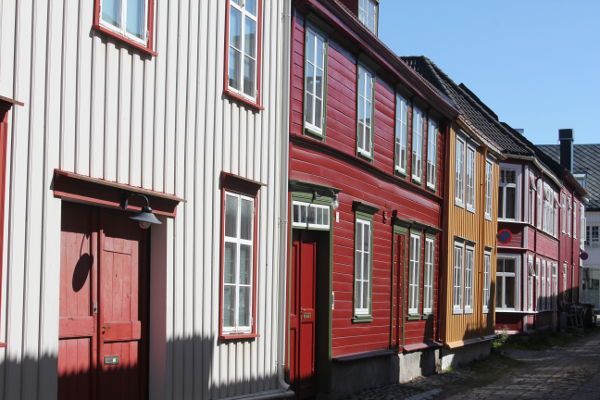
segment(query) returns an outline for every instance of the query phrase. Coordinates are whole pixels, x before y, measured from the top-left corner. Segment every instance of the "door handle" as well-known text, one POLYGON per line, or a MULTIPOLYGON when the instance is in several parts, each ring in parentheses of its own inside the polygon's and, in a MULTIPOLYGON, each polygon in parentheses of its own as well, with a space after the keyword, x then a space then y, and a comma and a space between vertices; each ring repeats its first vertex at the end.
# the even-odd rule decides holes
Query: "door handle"
POLYGON ((109 330, 110 330, 110 325, 103 324, 101 329, 101 333, 104 334, 109 330))

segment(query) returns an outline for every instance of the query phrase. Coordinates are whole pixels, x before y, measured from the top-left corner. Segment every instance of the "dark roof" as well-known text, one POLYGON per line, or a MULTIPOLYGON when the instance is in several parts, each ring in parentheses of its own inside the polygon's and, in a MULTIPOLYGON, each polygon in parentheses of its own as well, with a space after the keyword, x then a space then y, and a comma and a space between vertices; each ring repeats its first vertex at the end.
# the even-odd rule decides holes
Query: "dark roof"
MULTIPOLYGON (((586 190, 588 193, 589 203, 586 207, 590 210, 600 210, 600 163, 598 159, 600 155, 600 144, 574 144, 573 174, 586 173, 586 190)), ((557 162, 560 160, 560 145, 538 145, 539 148, 546 154, 557 162)))
POLYGON ((533 145, 522 140, 522 136, 518 133, 509 131, 501 124, 496 114, 463 84, 458 85, 431 60, 423 56, 400 58, 404 61, 440 91, 451 99, 458 108, 460 113, 467 122, 471 124, 489 141, 493 142, 505 153, 516 155, 534 155, 533 145))

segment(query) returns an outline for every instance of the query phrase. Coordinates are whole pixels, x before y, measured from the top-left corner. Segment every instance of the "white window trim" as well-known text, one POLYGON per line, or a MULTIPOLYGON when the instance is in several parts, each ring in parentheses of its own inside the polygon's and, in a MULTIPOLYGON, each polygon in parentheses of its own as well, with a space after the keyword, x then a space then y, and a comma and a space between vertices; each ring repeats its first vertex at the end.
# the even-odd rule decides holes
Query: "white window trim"
POLYGON ((529 255, 527 259, 527 269, 526 273, 527 279, 527 286, 526 291, 527 291, 525 308, 529 311, 533 311, 535 303, 534 291, 535 283, 535 275, 536 277, 534 266, 534 260, 533 255, 529 255))
POLYGON ((359 0, 358 9, 358 15, 359 21, 369 29, 369 30, 375 34, 377 34, 378 28, 378 3, 374 0, 359 0), (369 26, 369 22, 366 18, 371 18, 372 16, 373 22, 373 29, 369 26), (369 5, 373 5, 373 16, 369 12, 369 5))
POLYGON ((465 259, 465 246, 463 242, 455 241, 453 249, 453 256, 452 273, 453 271, 452 290, 453 314, 462 314, 463 310, 464 296, 463 292, 464 282, 464 275, 463 275, 465 259), (457 251, 458 249, 461 259, 459 260, 456 259, 457 251), (459 282, 455 282, 457 277, 459 278, 459 282), (456 294, 458 294, 458 299, 456 295, 456 294))
POLYGON ((330 207, 326 205, 316 204, 294 200, 292 203, 292 227, 298 228, 302 228, 328 230, 330 229, 330 220, 331 212, 330 207), (323 212, 327 211, 327 218, 323 218, 326 223, 321 224, 317 223, 308 223, 308 213, 311 208, 315 210, 323 210, 323 212), (299 221, 294 221, 294 208, 297 207, 306 208, 307 221, 306 223, 299 221))
POLYGON ((464 263, 464 296, 463 294, 464 302, 464 313, 469 314, 473 313, 474 289, 475 260, 475 250, 474 246, 468 245, 465 246, 464 263), (471 253, 470 278, 470 282, 468 282, 468 272, 469 268, 468 254, 471 253))
POLYGON ((396 124, 395 128, 395 170, 403 174, 406 174, 408 150, 408 132, 409 124, 408 117, 409 105, 406 99, 400 95, 396 93, 396 118, 395 122, 396 124), (402 153, 404 150, 404 156, 402 159, 402 153), (399 147, 399 152, 396 151, 399 147))
MULTIPOLYGON (((521 221, 521 182, 522 174, 520 165, 508 164, 501 164, 500 170, 509 170, 515 172, 515 218, 506 218, 501 216, 501 212, 505 214, 506 212, 506 195, 503 196, 504 204, 498 210, 498 222, 516 222, 521 221)), ((502 183, 500 178, 498 185, 500 191, 502 183)))
MULTIPOLYGON (((496 275, 496 282, 503 277, 510 277, 514 276, 515 280, 515 284, 514 293, 515 297, 514 302, 514 307, 508 307, 500 306, 496 305, 496 311, 515 311, 519 309, 519 291, 520 261, 520 257, 511 255, 497 255, 497 263, 501 260, 514 260, 515 264, 515 273, 500 272, 497 268, 496 275)), ((503 281, 503 292, 502 296, 503 298, 502 305, 506 304, 505 296, 506 290, 506 286, 503 281)))
POLYGON ((422 239, 420 234, 411 233, 410 238, 409 270, 409 286, 408 311, 409 315, 419 315, 420 280, 421 254, 421 241, 422 239), (416 295, 414 304, 412 294, 416 295), (411 294, 411 287, 416 292, 411 294), (413 239, 416 244, 417 245, 413 246, 413 239))
POLYGON ((437 156, 438 150, 437 146, 438 136, 438 124, 430 118, 428 124, 428 142, 427 155, 428 153, 427 162, 427 187, 434 190, 436 189, 437 179, 437 156))
POLYGON ((126 20, 127 14, 127 0, 121 0, 121 22, 123 26, 120 28, 103 19, 102 10, 103 0, 100 0, 99 13, 99 22, 101 26, 139 44, 146 46, 148 45, 149 36, 148 17, 149 0, 145 0, 144 11, 144 26, 143 30, 144 34, 144 39, 140 39, 140 38, 127 32, 126 20))
POLYGON ((465 175, 464 173, 465 181, 465 202, 467 210, 474 213, 476 210, 476 163, 477 153, 476 149, 472 146, 468 144, 465 155, 465 175), (468 171, 470 165, 472 168, 471 182, 469 182, 468 171), (471 164, 469 164, 469 154, 472 153, 473 155, 471 160, 471 164), (471 193, 469 190, 469 183, 471 183, 471 193))
MULTIPOLYGON (((227 196, 237 198, 238 208, 236 214, 236 220, 237 230, 235 238, 223 234, 224 239, 223 244, 228 243, 232 243, 236 246, 236 250, 235 283, 232 284, 223 282, 221 289, 223 298, 225 297, 225 286, 232 286, 235 288, 234 321, 234 326, 228 327, 222 322, 222 332, 228 334, 235 333, 246 334, 252 332, 253 320, 253 304, 254 270, 254 215, 255 199, 251 197, 227 191, 225 191, 225 204, 227 204, 227 196), (251 240, 241 239, 241 210, 242 200, 250 201, 252 205, 251 226, 251 240), (240 271, 240 245, 250 246, 251 263, 250 270, 249 284, 243 284, 239 283, 240 271), (239 324, 239 292, 241 287, 248 287, 250 292, 248 308, 249 318, 248 317, 249 325, 245 326, 239 324)), ((224 302, 221 307, 224 307, 224 302)), ((225 311, 221 310, 222 314, 225 311)))
POLYGON ((357 82, 358 88, 357 99, 359 108, 361 107, 360 103, 367 111, 367 105, 371 105, 369 107, 371 115, 370 121, 368 125, 362 122, 358 117, 358 108, 357 111, 357 131, 356 135, 357 141, 357 152, 362 155, 371 158, 373 153, 374 137, 374 108, 375 78, 373 73, 368 69, 361 65, 358 65, 358 77, 357 82), (363 147, 359 141, 359 132, 362 125, 363 129, 363 147), (367 93, 367 82, 370 78, 371 82, 371 93, 367 93), (364 87, 360 87, 361 75, 364 75, 364 87), (367 126, 369 129, 369 137, 367 142, 366 133, 365 135, 367 126))
POLYGON ((354 271, 355 275, 354 280, 354 286, 357 287, 356 282, 360 280, 360 293, 358 294, 359 302, 357 302, 355 296, 354 303, 354 312, 355 316, 366 316, 370 315, 371 301, 371 271, 370 267, 372 260, 372 255, 371 240, 373 232, 372 231, 372 221, 358 217, 356 219, 356 228, 357 230, 359 225, 365 226, 369 226, 369 234, 368 238, 369 242, 369 252, 365 251, 365 245, 363 242, 363 248, 359 249, 356 247, 357 243, 355 243, 354 256, 355 260, 354 271), (357 303, 362 305, 365 294, 363 288, 363 283, 367 283, 368 293, 366 294, 367 298, 367 307, 358 307, 357 303), (356 254, 357 252, 361 253, 361 264, 362 269, 361 278, 359 278, 358 271, 359 266, 356 263, 356 254), (364 265, 364 254, 368 254, 368 261, 367 265, 364 265), (365 280, 365 273, 367 277, 365 280))
POLYGON ((413 106, 413 120, 412 143, 411 151, 412 153, 411 168, 412 178, 416 183, 421 183, 423 172, 423 150, 424 122, 425 118, 424 113, 421 109, 416 106, 413 106))
POLYGON ((465 199, 466 193, 465 187, 466 179, 465 175, 466 155, 466 143, 464 139, 457 136, 455 142, 455 149, 454 172, 455 176, 454 183, 454 191, 455 205, 464 208, 465 204, 465 199), (458 143, 460 142, 462 146, 462 150, 459 156, 458 147, 458 143), (459 159, 461 163, 459 168, 458 163, 459 159), (458 180, 460 175, 460 181, 458 180), (457 195, 460 193, 460 196, 457 195))
POLYGON ((423 312, 424 315, 432 314, 433 310, 433 304, 434 298, 433 294, 434 288, 434 275, 435 267, 434 269, 435 251, 435 240, 430 237, 426 237, 425 242, 425 250, 424 273, 424 288, 423 290, 424 294, 423 303, 424 301, 423 312), (429 303, 429 307, 425 306, 429 303))
POLYGON ((486 250, 484 253, 484 268, 483 297, 482 301, 483 305, 482 309, 484 314, 486 314, 489 312, 489 308, 491 291, 491 271, 492 255, 490 251, 486 250))
POLYGON ((485 199, 485 219, 492 221, 493 199, 493 164, 492 160, 488 158, 486 161, 486 168, 485 172, 486 174, 485 179, 486 189, 485 187, 486 192, 485 199))
POLYGON ((309 95, 313 97, 312 110, 313 119, 316 123, 316 114, 317 108, 316 103, 319 98, 316 93, 316 79, 313 83, 312 94, 309 93, 307 89, 307 72, 309 64, 310 63, 313 69, 314 76, 316 76, 316 71, 322 69, 322 97, 320 98, 321 104, 321 127, 320 127, 309 121, 307 121, 307 114, 304 109, 304 123, 306 128, 312 132, 320 136, 323 136, 323 132, 325 116, 325 91, 327 79, 326 70, 327 50, 327 41, 323 36, 309 26, 307 26, 306 40, 308 41, 309 35, 310 34, 314 35, 314 48, 313 61, 310 60, 306 51, 305 50, 304 77, 305 86, 304 89, 304 100, 306 105, 306 100, 309 95), (322 68, 317 65, 318 46, 321 41, 323 59, 321 60, 323 65, 322 68))
MULTIPOLYGON (((242 27, 241 28, 241 49, 237 49, 232 46, 232 41, 230 36, 228 36, 228 47, 225 51, 229 52, 232 47, 241 53, 239 67, 240 85, 240 89, 237 89, 229 85, 229 78, 227 81, 227 86, 229 90, 246 99, 253 101, 257 101, 258 88, 259 60, 260 56, 259 51, 259 34, 260 30, 258 14, 260 11, 259 2, 257 2, 257 15, 255 16, 245 10, 245 4, 239 5, 232 1, 229 2, 230 6, 241 12, 242 27), (246 94, 243 87, 244 63, 243 61, 245 57, 249 57, 255 61, 255 73, 253 79, 253 95, 246 94), (245 29, 246 23, 246 17, 252 20, 256 23, 256 36, 254 52, 255 56, 254 57, 250 56, 247 50, 245 41, 246 39, 245 29)), ((226 32, 226 35, 230 35, 230 32, 226 32)), ((227 62, 231 64, 231 59, 227 62)), ((228 8, 227 13, 231 12, 228 8)), ((227 66, 229 69, 229 64, 227 66)))

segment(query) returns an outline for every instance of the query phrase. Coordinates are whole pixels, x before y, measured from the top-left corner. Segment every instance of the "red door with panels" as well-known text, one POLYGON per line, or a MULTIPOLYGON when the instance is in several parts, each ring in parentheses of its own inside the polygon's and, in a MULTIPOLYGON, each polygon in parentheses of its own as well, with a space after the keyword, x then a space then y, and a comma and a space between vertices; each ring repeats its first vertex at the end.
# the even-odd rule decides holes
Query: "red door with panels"
POLYGON ((143 230, 123 212, 63 202, 61 238, 61 281, 58 370, 59 378, 59 399, 95 399, 99 400, 142 399, 147 397, 147 335, 149 275, 148 250, 148 231, 143 230))
POLYGON ((289 338, 290 354, 289 365, 291 382, 300 399, 315 396, 317 389, 315 371, 316 349, 316 291, 317 241, 313 233, 305 231, 295 231, 292 246, 292 268, 290 302, 290 329, 289 338))

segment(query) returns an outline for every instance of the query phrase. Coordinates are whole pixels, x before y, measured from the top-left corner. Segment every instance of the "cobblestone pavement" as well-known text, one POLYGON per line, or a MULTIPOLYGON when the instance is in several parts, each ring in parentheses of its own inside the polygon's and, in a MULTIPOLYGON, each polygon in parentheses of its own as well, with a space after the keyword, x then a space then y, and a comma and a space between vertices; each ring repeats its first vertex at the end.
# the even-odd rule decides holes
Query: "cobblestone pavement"
POLYGON ((509 363, 495 371, 493 363, 483 364, 483 368, 462 368, 455 371, 417 380, 407 384, 393 385, 366 391, 351 397, 350 400, 401 399, 419 400, 440 399, 452 400, 505 399, 539 399, 600 400, 600 331, 596 331, 573 342, 565 347, 555 347, 540 351, 520 350, 508 350, 504 353, 508 358, 504 357, 509 363))

